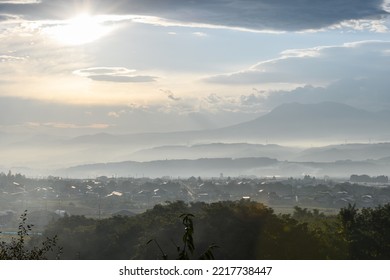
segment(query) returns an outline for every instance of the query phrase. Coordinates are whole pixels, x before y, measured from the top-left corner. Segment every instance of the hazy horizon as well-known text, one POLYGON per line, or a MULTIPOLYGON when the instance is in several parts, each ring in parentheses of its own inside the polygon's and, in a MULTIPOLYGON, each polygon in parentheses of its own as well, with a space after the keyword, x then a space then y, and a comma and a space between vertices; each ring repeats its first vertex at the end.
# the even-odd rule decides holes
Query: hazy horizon
MULTIPOLYGON (((134 154, 160 147, 175 145, 193 146, 199 144, 226 143, 275 144, 305 148, 335 144, 390 142, 390 135, 386 133, 390 116, 390 77, 389 0, 310 1, 222 0, 216 1, 90 0, 0 0, 0 146, 0 171, 16 167, 54 169, 90 163, 134 160, 134 154), (283 104, 311 104, 313 107, 288 108, 283 104), (328 104, 324 113, 316 104, 328 104), (138 133, 163 133, 143 137, 138 133), (300 109, 306 113, 305 117, 298 117, 300 109)), ((233 151, 211 151, 209 155, 234 156, 233 151)), ((288 154, 278 153, 279 159, 295 159, 288 154)), ((244 156, 251 153, 240 149, 235 155, 244 156)), ((345 153, 345 159, 361 157, 345 153)), ((165 158, 161 155, 148 157, 152 160, 165 158)), ((268 155, 264 150, 254 155, 268 155)), ((187 153, 188 158, 195 158, 194 154, 187 153)))

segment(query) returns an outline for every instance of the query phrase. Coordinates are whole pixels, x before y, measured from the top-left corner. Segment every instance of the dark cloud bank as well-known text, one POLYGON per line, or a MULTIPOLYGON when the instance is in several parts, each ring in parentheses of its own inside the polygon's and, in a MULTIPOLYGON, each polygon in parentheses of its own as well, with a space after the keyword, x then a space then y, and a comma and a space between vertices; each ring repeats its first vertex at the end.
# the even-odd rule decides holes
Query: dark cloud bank
POLYGON ((188 23, 195 23, 244 28, 259 30, 282 30, 293 31, 309 29, 320 29, 347 20, 354 20, 372 18, 379 18, 389 15, 383 6, 383 0, 303 0, 279 0, 275 1, 263 0, 136 0, 98 0, 94 1, 82 0, 44 0, 38 4, 0 4, 0 13, 5 14, 9 13, 25 15, 26 17, 43 18, 63 18, 83 9, 102 14, 135 14, 153 16, 188 23))

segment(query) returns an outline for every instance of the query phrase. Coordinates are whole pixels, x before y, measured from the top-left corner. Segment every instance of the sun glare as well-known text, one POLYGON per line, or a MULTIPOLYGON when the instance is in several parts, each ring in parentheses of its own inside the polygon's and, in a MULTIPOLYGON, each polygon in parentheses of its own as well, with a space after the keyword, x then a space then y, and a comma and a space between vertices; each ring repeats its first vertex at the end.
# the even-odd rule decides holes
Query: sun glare
POLYGON ((61 43, 68 45, 81 45, 85 44, 90 43, 99 39, 105 35, 110 32, 110 28, 102 24, 97 17, 94 17, 86 14, 82 14, 74 18, 67 20, 65 24, 59 25, 51 28, 47 31, 52 37, 61 43))

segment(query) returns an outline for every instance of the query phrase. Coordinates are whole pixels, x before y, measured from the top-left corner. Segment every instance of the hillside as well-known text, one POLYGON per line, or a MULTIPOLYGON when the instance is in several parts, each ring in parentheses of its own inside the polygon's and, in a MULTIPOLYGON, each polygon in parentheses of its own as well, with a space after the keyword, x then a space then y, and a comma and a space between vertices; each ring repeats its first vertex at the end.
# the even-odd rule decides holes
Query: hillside
POLYGON ((382 114, 370 112, 339 103, 324 102, 315 104, 306 104, 292 103, 281 105, 265 115, 248 122, 243 123, 218 130, 222 135, 240 135, 249 139, 267 139, 272 142, 304 141, 324 142, 337 140, 341 142, 346 139, 355 140, 368 140, 369 138, 382 139, 390 136, 389 130, 390 126, 387 120, 382 114))
POLYGON ((73 144, 126 145, 130 144, 141 146, 185 145, 211 142, 228 142, 283 143, 305 141, 312 141, 317 142, 334 141, 343 142, 347 139, 351 141, 375 139, 390 139, 390 124, 384 112, 374 113, 339 103, 327 102, 312 104, 289 103, 277 107, 270 112, 253 120, 235 125, 211 130, 183 131, 160 133, 127 134, 119 135, 102 134, 81 136, 73 139, 68 143, 73 144))
POLYGON ((363 161, 369 159, 378 159, 382 157, 390 156, 388 144, 374 146, 354 145, 356 146, 338 145, 325 147, 331 143, 339 143, 350 142, 362 143, 371 141, 376 142, 387 142, 390 138, 390 124, 385 111, 374 113, 337 103, 326 102, 315 104, 303 104, 293 103, 281 105, 270 112, 251 121, 216 129, 207 130, 133 134, 125 131, 121 134, 98 133, 70 138, 46 135, 17 136, 5 132, 1 136, 2 143, 0 150, 6 171, 14 166, 45 169, 56 169, 85 164, 103 162, 148 161, 171 159, 229 158, 264 157, 301 162, 329 162, 343 160, 363 161), (302 151, 304 146, 325 146, 322 148, 315 148, 302 151))
POLYGON ((247 176, 268 177, 272 176, 291 177, 299 177, 307 174, 318 177, 328 176, 335 177, 348 178, 352 174, 366 174, 371 176, 386 175, 390 174, 389 161, 385 159, 356 161, 347 160, 343 160, 328 162, 315 162, 281 161, 274 159, 259 157, 251 158, 207 158, 192 160, 185 159, 179 160, 160 160, 144 162, 129 161, 121 162, 102 163, 81 165, 55 171, 51 171, 51 175, 75 178, 93 178, 98 176, 119 177, 149 177, 153 178, 166 176, 187 178, 192 176, 211 177, 219 177, 220 175, 236 177, 239 176, 247 176))

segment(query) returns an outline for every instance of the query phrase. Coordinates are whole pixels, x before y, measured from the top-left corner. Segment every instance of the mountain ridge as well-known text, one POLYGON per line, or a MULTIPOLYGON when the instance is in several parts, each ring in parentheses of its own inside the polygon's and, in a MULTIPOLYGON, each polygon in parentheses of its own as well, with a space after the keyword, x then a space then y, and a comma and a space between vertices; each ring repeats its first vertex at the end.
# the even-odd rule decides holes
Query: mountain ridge
MULTIPOLYGON (((292 103, 281 105, 270 112, 247 122, 215 129, 201 130, 134 134, 130 133, 117 134, 103 133, 86 135, 70 138, 42 138, 46 140, 32 141, 32 137, 7 137, 18 143, 3 142, 0 151, 3 157, 2 165, 48 168, 55 166, 65 167, 77 164, 92 162, 105 162, 122 161, 135 159, 141 161, 174 158, 186 158, 195 159, 201 157, 229 157, 236 158, 248 156, 266 156, 283 160, 291 160, 304 161, 308 160, 331 161, 348 158, 354 160, 375 159, 379 156, 372 157, 370 153, 363 159, 364 153, 357 153, 358 149, 354 151, 338 151, 339 147, 323 153, 319 150, 293 157, 290 149, 284 147, 305 146, 325 146, 331 143, 357 142, 388 142, 390 138, 390 123, 383 113, 375 113, 338 103, 326 102, 325 103, 309 104, 292 103), (162 146, 191 146, 191 148, 177 147, 163 150, 159 149, 150 150, 162 146), (141 153, 150 153, 143 160, 141 153), (153 156, 151 152, 161 152, 158 156, 153 156), (233 143, 246 143, 238 147, 233 143), (281 145, 272 147, 269 143, 281 145), (183 150, 173 157, 179 149, 183 150), (213 142, 221 144, 212 146, 213 142)), ((387 156, 387 152, 382 155, 387 156)))
POLYGON ((81 143, 121 145, 131 142, 135 143, 140 142, 144 144, 158 146, 166 145, 193 144, 216 142, 254 142, 259 143, 268 141, 277 143, 282 142, 305 140, 337 140, 341 143, 344 139, 357 140, 372 138, 379 139, 390 139, 390 123, 385 120, 380 113, 374 113, 340 103, 329 102, 311 104, 291 103, 281 105, 266 114, 249 121, 225 127, 213 129, 180 131, 172 132, 121 134, 122 135, 106 134, 86 135, 71 139, 71 143, 81 143))
POLYGON ((102 163, 88 164, 57 170, 54 174, 60 176, 75 178, 86 178, 102 176, 135 177, 189 177, 193 176, 210 177, 233 176, 231 177, 248 176, 266 177, 271 176, 293 177, 306 175, 319 176, 327 176, 348 178, 353 174, 366 174, 371 176, 388 175, 388 158, 377 160, 354 161, 348 160, 342 160, 331 162, 306 162, 284 161, 263 157, 234 159, 230 158, 204 158, 192 160, 187 159, 161 160, 145 162, 128 161, 120 162, 102 163))
POLYGON ((332 102, 324 102, 312 104, 291 103, 280 105, 267 114, 259 117, 253 120, 218 130, 225 134, 229 129, 231 133, 245 135, 250 139, 254 139, 260 137, 281 140, 287 138, 309 140, 318 138, 333 139, 367 138, 366 134, 373 134, 377 136, 389 135, 383 128, 390 128, 389 123, 384 120, 379 114, 373 113, 344 104, 332 102))

